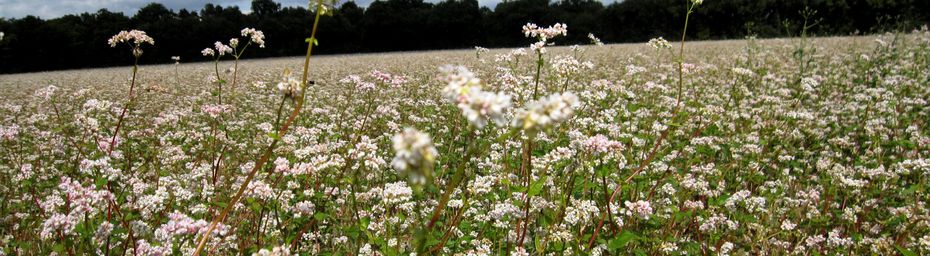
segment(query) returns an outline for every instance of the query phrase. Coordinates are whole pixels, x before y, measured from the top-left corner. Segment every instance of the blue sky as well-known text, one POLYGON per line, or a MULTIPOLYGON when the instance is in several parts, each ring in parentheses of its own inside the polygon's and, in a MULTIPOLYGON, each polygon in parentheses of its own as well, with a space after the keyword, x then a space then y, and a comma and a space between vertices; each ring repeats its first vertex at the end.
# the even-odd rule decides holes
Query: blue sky
MULTIPOLYGON (((167 7, 176 11, 184 8, 190 10, 200 10, 207 2, 227 6, 237 5, 245 12, 250 12, 251 0, 0 0, 0 17, 9 18, 19 18, 29 15, 39 16, 44 19, 56 18, 65 15, 86 12, 95 12, 103 7, 114 12, 122 12, 128 16, 134 15, 138 9, 152 2, 158 2, 163 4, 167 7)), ((283 6, 307 6, 307 0, 275 0, 283 6)), ((482 6, 493 7, 502 0, 478 0, 482 6)), ((359 5, 365 7, 374 0, 354 0, 359 5)), ((437 2, 441 0, 426 0, 430 2, 437 2)), ((606 3, 613 0, 601 0, 606 3)))

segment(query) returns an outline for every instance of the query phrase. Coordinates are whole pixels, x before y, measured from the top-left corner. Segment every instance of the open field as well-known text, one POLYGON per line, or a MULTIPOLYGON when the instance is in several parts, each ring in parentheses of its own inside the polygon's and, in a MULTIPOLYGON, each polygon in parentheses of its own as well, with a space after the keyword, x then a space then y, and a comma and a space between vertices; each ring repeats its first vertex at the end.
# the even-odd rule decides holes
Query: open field
POLYGON ((305 255, 493 255, 701 255, 930 254, 930 33, 926 29, 905 34, 857 37, 686 42, 683 65, 678 66, 680 48, 646 44, 546 46, 546 51, 503 49, 322 56, 311 57, 307 91, 299 90, 304 57, 185 64, 140 66, 133 83, 131 67, 0 75, 0 255, 97 254, 132 255, 192 255, 205 233, 210 233, 204 252, 222 255, 283 252, 305 255))

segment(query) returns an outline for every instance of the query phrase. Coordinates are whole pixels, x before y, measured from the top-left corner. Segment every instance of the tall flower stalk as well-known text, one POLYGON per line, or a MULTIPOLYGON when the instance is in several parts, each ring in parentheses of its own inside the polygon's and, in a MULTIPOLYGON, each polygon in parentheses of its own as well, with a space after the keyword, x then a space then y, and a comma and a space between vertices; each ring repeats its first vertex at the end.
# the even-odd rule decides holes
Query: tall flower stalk
MULTIPOLYGON (((307 88, 310 84, 308 78, 309 65, 313 47, 317 41, 315 37, 318 27, 320 18, 326 9, 323 0, 317 0, 315 16, 310 38, 306 40, 308 44, 304 65, 304 71, 301 82, 300 96, 295 99, 296 103, 295 107, 282 125, 277 128, 277 133, 272 135, 274 140, 267 146, 258 160, 250 171, 245 180, 240 186, 237 192, 219 215, 214 218, 207 229, 203 234, 193 255, 200 255, 211 235, 219 223, 225 220, 229 213, 239 201, 250 183, 254 178, 256 174, 269 160, 278 143, 285 134, 286 136, 290 126, 300 113, 304 105, 307 88)), ((278 115, 280 116, 282 108, 279 108, 278 115)))
POLYGON ((143 52, 141 48, 142 44, 146 44, 154 45, 154 39, 148 36, 144 31, 136 30, 132 30, 130 31, 122 31, 112 37, 108 40, 108 44, 112 47, 116 47, 119 43, 127 43, 130 47, 134 58, 130 88, 128 94, 129 99, 122 109, 109 145, 107 149, 107 155, 112 154, 123 121, 126 114, 130 109, 135 98, 134 91, 138 69, 138 62, 143 52))

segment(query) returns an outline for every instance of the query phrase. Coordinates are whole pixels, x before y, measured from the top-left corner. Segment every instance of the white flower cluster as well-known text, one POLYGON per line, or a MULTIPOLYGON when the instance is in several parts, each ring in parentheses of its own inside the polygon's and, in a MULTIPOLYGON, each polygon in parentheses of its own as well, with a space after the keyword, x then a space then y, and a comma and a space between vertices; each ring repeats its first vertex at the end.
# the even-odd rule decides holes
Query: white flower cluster
POLYGON ((127 42, 137 47, 144 43, 147 43, 154 46, 154 41, 152 37, 147 36, 146 32, 139 30, 132 30, 130 31, 121 31, 109 39, 108 43, 111 47, 115 47, 119 43, 127 42))
POLYGON ((603 46, 604 44, 603 42, 592 33, 590 33, 589 32, 588 37, 591 41, 592 44, 599 46, 603 46))
POLYGON ((350 75, 338 81, 341 83, 351 84, 355 84, 356 90, 361 91, 370 91, 375 89, 375 85, 374 83, 362 80, 360 76, 356 75, 350 75))
POLYGON ((499 125, 506 124, 505 112, 511 107, 511 96, 500 92, 489 92, 481 90, 482 81, 466 68, 461 66, 445 66, 440 69, 443 74, 440 78, 449 84, 443 91, 444 96, 458 106, 463 112, 468 121, 480 129, 486 126, 489 120, 494 122, 499 125))
POLYGON ((672 46, 667 40, 662 37, 657 37, 659 38, 654 38, 649 40, 646 44, 655 49, 667 49, 672 48, 672 46))
POLYGON ((623 144, 617 141, 611 140, 606 136, 601 134, 599 134, 588 138, 582 142, 582 147, 587 151, 593 153, 610 153, 619 150, 623 148, 623 144))
POLYGON ((519 110, 512 122, 512 126, 528 130, 542 129, 569 119, 574 113, 574 109, 580 105, 578 98, 573 92, 567 92, 563 94, 558 93, 545 97, 539 100, 528 103, 525 109, 519 110))
POLYGON ((232 54, 233 52, 233 48, 227 45, 225 45, 221 42, 217 40, 214 44, 214 49, 215 47, 216 51, 220 57, 223 56, 228 53, 228 54, 232 54))
POLYGON ((567 25, 561 23, 557 23, 552 26, 545 28, 540 27, 533 23, 528 23, 523 26, 523 32, 526 37, 535 37, 544 42, 549 40, 559 35, 567 36, 567 25))
POLYGON ((537 53, 542 54, 546 52, 545 46, 547 45, 548 40, 553 38, 559 35, 567 35, 567 25, 561 23, 557 23, 547 28, 538 27, 535 23, 528 23, 523 26, 523 32, 526 37, 534 37, 538 39, 538 41, 530 45, 530 49, 537 52, 537 53))
POLYGON ((474 91, 480 91, 482 81, 478 78, 469 70, 463 66, 455 66, 447 65, 440 68, 441 75, 440 75, 439 80, 447 83, 447 85, 442 92, 443 96, 454 103, 457 103, 467 101, 474 91))
POLYGON ((55 213, 44 221, 42 230, 40 233, 40 237, 43 239, 50 239, 55 238, 55 234, 56 236, 58 231, 64 234, 71 234, 78 223, 78 219, 69 215, 55 213))
POLYGON ((802 88, 806 91, 810 92, 813 91, 820 86, 820 82, 817 76, 813 76, 815 77, 806 77, 802 78, 801 83, 802 88))
POLYGON ((257 252, 252 254, 252 256, 290 256, 291 254, 288 247, 286 246, 278 246, 274 247, 270 250, 266 249, 262 249, 257 252))
POLYGON ((584 225, 591 221, 595 218, 598 211, 597 206, 595 202, 590 200, 576 199, 573 198, 571 201, 571 206, 568 206, 565 211, 565 215, 564 219, 566 223, 573 226, 580 224, 584 225))
POLYGON ((215 51, 211 48, 205 48, 205 49, 201 51, 201 54, 206 57, 207 56, 213 56, 215 55, 215 51))
POLYGON ((401 133, 396 135, 392 138, 394 150, 397 152, 392 162, 392 166, 403 176, 407 176, 410 181, 415 184, 425 184, 427 178, 432 176, 431 171, 428 167, 432 165, 438 155, 438 152, 433 145, 432 141, 428 135, 413 128, 407 128, 401 133))
POLYGON ((381 198, 384 203, 389 204, 398 204, 403 203, 409 201, 412 197, 412 189, 403 181, 398 181, 400 182, 389 183, 385 185, 383 190, 381 190, 381 198))
POLYGON ((225 113, 231 112, 232 106, 224 104, 220 105, 216 104, 206 104, 202 106, 201 107, 201 111, 206 114, 213 118, 216 118, 225 113))
POLYGON ((38 90, 34 93, 35 96, 43 99, 47 101, 53 96, 58 89, 59 88, 53 85, 48 86, 38 90))
POLYGON ((649 219, 650 215, 652 215, 654 210, 653 209, 650 202, 641 200, 634 202, 625 201, 624 204, 626 210, 632 214, 644 219, 649 219))
POLYGON ((258 44, 260 48, 265 48, 265 40, 264 42, 265 37, 263 32, 259 30, 257 30, 253 28, 245 28, 241 30, 241 35, 244 37, 249 37, 252 43, 258 44))
POLYGON ((291 210, 294 214, 296 218, 298 218, 302 216, 310 216, 315 210, 315 205, 310 201, 303 201, 296 203, 291 209, 291 210))
POLYGON ((289 71, 286 71, 282 80, 276 84, 276 87, 280 93, 287 97, 294 97, 301 93, 302 88, 301 86, 301 82, 297 79, 291 76, 289 71))
POLYGON ((556 56, 551 62, 552 68, 558 76, 562 78, 566 78, 578 73, 580 71, 585 70, 589 70, 594 68, 594 64, 590 61, 586 61, 582 62, 575 58, 571 56, 566 56, 556 56))
POLYGON ((480 54, 485 53, 487 53, 491 51, 487 48, 478 46, 475 46, 476 57, 479 57, 480 59, 480 54))
POLYGON ((745 68, 735 67, 730 70, 734 73, 741 76, 745 76, 750 77, 755 75, 755 73, 751 70, 745 68))

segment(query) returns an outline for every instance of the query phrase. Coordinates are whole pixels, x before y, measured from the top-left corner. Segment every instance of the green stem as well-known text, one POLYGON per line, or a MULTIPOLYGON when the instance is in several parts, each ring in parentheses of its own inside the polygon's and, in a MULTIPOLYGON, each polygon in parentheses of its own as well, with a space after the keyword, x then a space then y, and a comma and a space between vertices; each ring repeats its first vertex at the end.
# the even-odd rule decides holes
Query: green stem
POLYGON ((115 130, 111 139, 110 145, 107 150, 108 150, 107 155, 111 155, 114 147, 115 147, 115 142, 117 138, 124 119, 125 115, 130 108, 132 103, 135 98, 133 94, 138 68, 138 63, 139 57, 135 57, 132 76, 131 80, 131 84, 129 94, 129 100, 122 110, 117 122, 115 130))
POLYGON ((541 74, 541 68, 543 64, 542 54, 541 52, 537 52, 538 58, 536 70, 535 81, 533 95, 533 100, 537 99, 538 88, 541 74))

